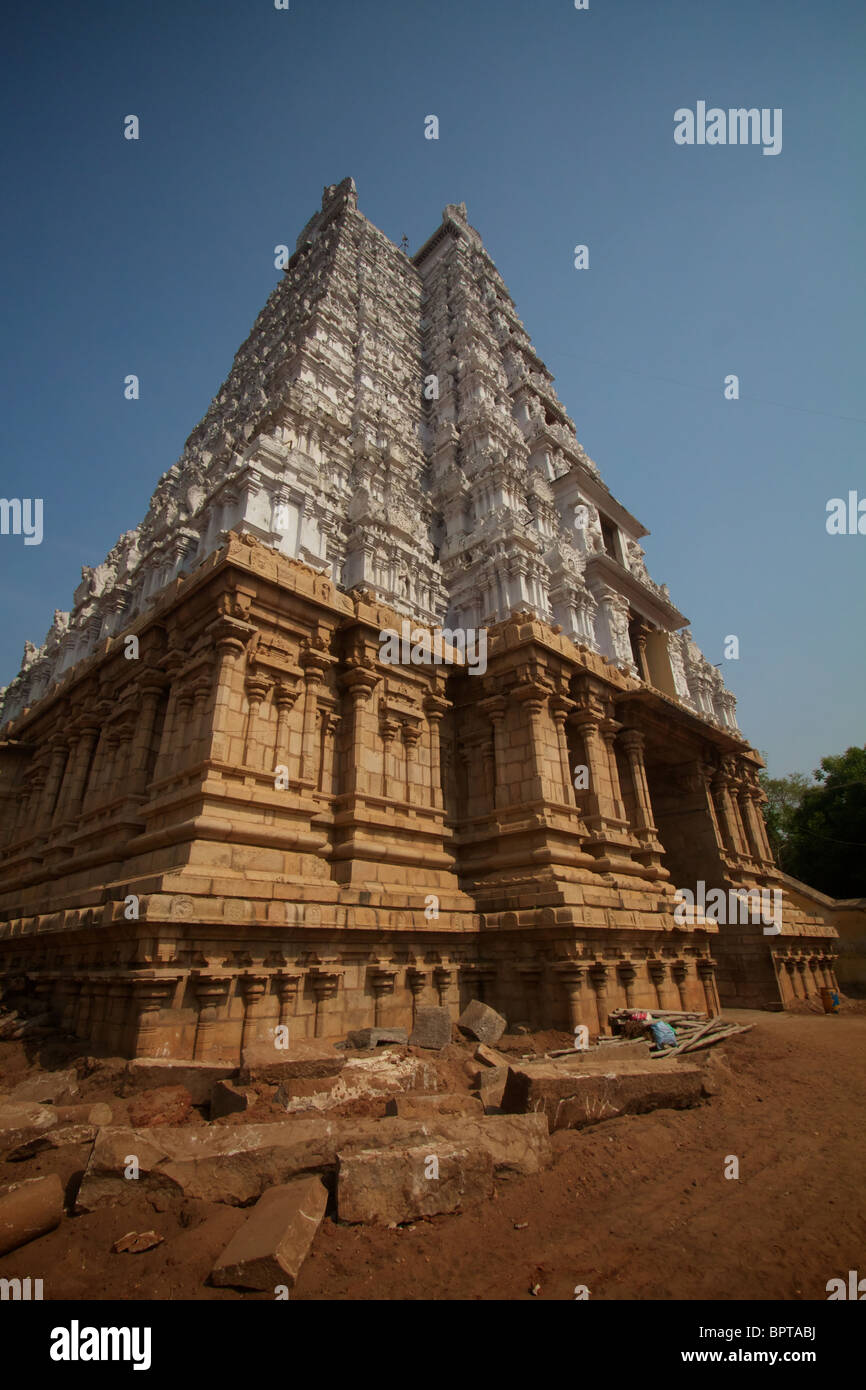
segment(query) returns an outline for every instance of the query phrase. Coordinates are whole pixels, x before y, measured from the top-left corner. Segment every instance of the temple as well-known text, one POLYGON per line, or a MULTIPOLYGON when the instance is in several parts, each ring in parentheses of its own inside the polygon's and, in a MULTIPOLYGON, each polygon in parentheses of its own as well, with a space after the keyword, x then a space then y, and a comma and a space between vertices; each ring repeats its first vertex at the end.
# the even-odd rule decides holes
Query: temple
POLYGON ((620 1005, 717 1011, 721 1003, 778 1009, 835 981, 836 930, 786 896, 764 831, 759 757, 737 730, 734 697, 697 647, 667 588, 650 579, 641 543, 647 530, 610 492, 585 450, 462 203, 446 207, 438 229, 411 259, 358 212, 355 184, 330 185, 210 409, 157 487, 142 525, 124 534, 101 565, 85 568, 70 612, 57 612, 42 648, 31 645, 0 706, 0 977, 25 980, 70 1031, 127 1055, 236 1060, 245 1045, 285 1022, 298 1037, 328 1036, 372 1024, 409 1024, 417 1007, 437 1002, 454 1012, 475 996, 528 1026, 608 1031, 608 1011, 620 1005), (678 903, 702 884, 744 907, 736 921, 678 903), (387 636, 410 623, 421 659, 395 661, 387 636), (766 891, 780 895, 778 921, 747 910, 766 891), (423 648, 444 640, 447 660, 423 659, 423 648))

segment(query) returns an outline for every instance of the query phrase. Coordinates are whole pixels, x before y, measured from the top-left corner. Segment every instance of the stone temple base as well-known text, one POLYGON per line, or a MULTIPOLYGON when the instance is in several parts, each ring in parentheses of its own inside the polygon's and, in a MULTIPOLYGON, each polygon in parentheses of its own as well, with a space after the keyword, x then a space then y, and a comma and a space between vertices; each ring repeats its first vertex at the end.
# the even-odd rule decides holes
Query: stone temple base
POLYGON ((401 619, 363 592, 343 593, 321 575, 249 538, 231 537, 222 551, 165 593, 134 626, 139 655, 129 661, 123 636, 108 639, 53 691, 5 727, 0 749, 0 814, 4 839, 0 889, 0 981, 21 981, 56 1011, 66 1029, 121 1054, 237 1061, 244 1046, 284 1023, 295 1038, 336 1035, 373 1024, 410 1026, 419 1006, 446 1005, 455 1019, 472 996, 534 1028, 606 1030, 609 1010, 625 1006, 717 1011, 721 1000, 772 1009, 832 978, 834 930, 786 903, 780 935, 675 918, 675 885, 772 886, 779 881, 759 815, 758 759, 746 743, 524 611, 489 629, 487 672, 471 675, 461 663, 389 665, 378 635, 401 619))

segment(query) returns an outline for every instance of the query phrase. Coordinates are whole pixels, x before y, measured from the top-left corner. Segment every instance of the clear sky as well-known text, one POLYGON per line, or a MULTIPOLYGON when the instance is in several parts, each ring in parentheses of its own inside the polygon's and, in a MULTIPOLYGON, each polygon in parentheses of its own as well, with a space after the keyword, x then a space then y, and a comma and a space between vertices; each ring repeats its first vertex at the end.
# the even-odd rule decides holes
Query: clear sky
POLYGON ((860 0, 593 0, 583 12, 570 0, 296 0, 283 12, 269 0, 153 0, 138 4, 45 1, 8 11, 4 24, 3 139, 3 451, 0 496, 45 499, 43 544, 0 535, 0 684, 17 672, 25 637, 41 644, 55 608, 69 609, 82 564, 99 564, 120 533, 141 521, 153 489, 212 400, 278 275, 273 247, 293 242, 329 184, 353 175, 362 211, 397 242, 406 234, 413 252, 435 230, 445 203, 464 201, 587 448, 612 491, 649 529, 647 565, 691 620, 696 639, 738 697, 740 725, 776 774, 813 769, 821 756, 864 741, 864 535, 828 536, 825 507, 831 497, 866 496, 864 369, 864 180, 866 10, 860 0), (706 106, 782 109, 782 148, 674 144, 674 111, 706 106), (126 374, 140 376, 140 400, 123 399, 126 374), (723 661, 725 636, 739 636, 740 660, 723 661), (123 139, 125 115, 140 117, 140 140, 123 139), (574 269, 574 245, 589 246, 590 268, 574 269), (739 376, 740 400, 724 400, 726 375, 739 376), (428 114, 440 118, 439 141, 423 138, 428 114))

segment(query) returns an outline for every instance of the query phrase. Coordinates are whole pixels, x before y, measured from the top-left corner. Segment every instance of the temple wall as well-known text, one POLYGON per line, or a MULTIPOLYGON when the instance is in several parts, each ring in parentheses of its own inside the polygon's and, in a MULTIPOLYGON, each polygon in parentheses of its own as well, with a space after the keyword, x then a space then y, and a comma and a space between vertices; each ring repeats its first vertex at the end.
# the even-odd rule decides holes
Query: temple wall
MULTIPOLYGON (((73 1031, 124 1053, 237 1058, 244 1044, 281 1021, 306 1038, 381 1022, 411 1024, 413 1005, 442 1001, 455 1018, 470 997, 481 996, 516 1022, 597 1032, 614 1007, 717 1009, 716 961, 723 998, 779 1007, 791 982, 763 940, 703 921, 678 926, 667 850, 663 750, 677 748, 669 794, 683 787, 682 765, 698 768, 689 811, 694 846, 715 848, 716 877, 742 884, 772 880, 750 813, 753 766, 729 734, 683 724, 674 738, 643 683, 525 611, 489 629, 487 671, 473 676, 463 665, 397 664, 383 659, 379 633, 400 619, 361 590, 345 595, 325 577, 247 537, 231 537, 224 549, 170 591, 133 629, 139 655, 127 660, 125 636, 108 640, 51 695, 6 727, 0 754, 0 801, 4 855, 0 884, 0 969, 7 981, 24 976, 73 1031), (576 760, 589 769, 589 787, 573 790, 576 760)), ((832 934, 792 908, 786 926, 800 952, 829 952, 832 934)), ((792 963, 797 985, 815 985, 815 971, 792 963)), ((670 859, 687 865, 687 836, 670 859)))

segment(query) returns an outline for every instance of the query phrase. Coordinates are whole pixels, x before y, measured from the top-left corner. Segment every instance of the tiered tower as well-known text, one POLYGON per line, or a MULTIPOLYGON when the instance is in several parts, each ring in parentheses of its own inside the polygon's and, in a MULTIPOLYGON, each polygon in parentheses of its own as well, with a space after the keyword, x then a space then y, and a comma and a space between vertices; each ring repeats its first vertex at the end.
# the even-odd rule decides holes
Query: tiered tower
POLYGON ((674 887, 768 888, 779 884, 760 814, 759 759, 737 731, 733 697, 692 640, 684 617, 644 567, 643 527, 610 493, 584 449, 462 204, 446 207, 440 228, 411 260, 359 213, 353 181, 329 187, 217 397, 156 491, 143 524, 122 536, 101 566, 84 568, 71 613, 58 613, 42 648, 27 645, 22 669, 4 693, 0 777, 5 864, 0 879, 0 965, 55 997, 69 1025, 134 1052, 158 1045, 183 1055, 236 1054, 241 1039, 290 1014, 300 1031, 321 1033, 387 1016, 402 1019, 424 999, 453 1005, 476 992, 529 1021, 602 1026, 613 1002, 715 1001, 714 968, 729 999, 779 1006, 797 979, 814 985, 831 966, 832 930, 788 907, 781 932, 674 918, 674 887), (487 667, 387 658, 381 634, 408 625, 484 634, 487 667))

